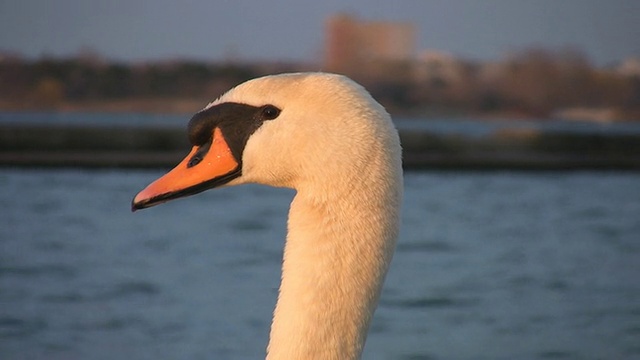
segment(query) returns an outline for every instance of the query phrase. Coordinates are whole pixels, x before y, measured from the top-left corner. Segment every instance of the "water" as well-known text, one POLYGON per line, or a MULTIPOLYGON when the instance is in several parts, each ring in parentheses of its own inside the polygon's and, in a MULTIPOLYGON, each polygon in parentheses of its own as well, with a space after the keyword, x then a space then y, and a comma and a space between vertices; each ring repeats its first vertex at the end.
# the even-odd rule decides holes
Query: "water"
MULTIPOLYGON (((620 122, 602 123, 556 120, 509 120, 462 118, 442 118, 422 119, 399 117, 394 119, 399 129, 426 131, 442 134, 459 134, 467 136, 486 136, 500 130, 531 130, 545 132, 564 132, 588 134, 640 134, 640 122, 620 122)), ((70 112, 66 113, 26 112, 0 112, 0 124, 25 124, 58 125, 126 126, 147 127, 170 127, 185 128, 191 114, 163 114, 127 113, 115 115, 110 113, 92 113, 70 112)))
MULTIPOLYGON (((0 359, 262 359, 278 288, 286 215, 293 191, 256 186, 219 189, 132 214, 129 210, 131 197, 161 171, 0 170, 0 359)), ((366 345, 365 359, 640 359, 640 173, 538 173, 410 172, 405 175, 406 187, 402 235, 366 345)))

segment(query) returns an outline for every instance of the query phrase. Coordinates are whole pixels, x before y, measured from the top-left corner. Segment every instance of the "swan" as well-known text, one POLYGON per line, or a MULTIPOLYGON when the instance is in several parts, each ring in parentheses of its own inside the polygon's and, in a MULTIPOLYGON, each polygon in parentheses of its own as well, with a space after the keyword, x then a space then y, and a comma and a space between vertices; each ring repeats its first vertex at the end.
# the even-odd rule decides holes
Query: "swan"
POLYGON ((192 117, 188 125, 188 137, 193 147, 188 155, 173 169, 146 187, 133 198, 132 207, 134 211, 217 187, 254 183, 291 188, 297 191, 290 206, 282 267, 282 276, 266 354, 266 359, 357 359, 361 356, 367 333, 395 247, 399 229, 400 208, 403 188, 400 140, 397 132, 386 110, 362 87, 345 76, 325 73, 296 73, 267 76, 247 81, 233 88, 192 117))

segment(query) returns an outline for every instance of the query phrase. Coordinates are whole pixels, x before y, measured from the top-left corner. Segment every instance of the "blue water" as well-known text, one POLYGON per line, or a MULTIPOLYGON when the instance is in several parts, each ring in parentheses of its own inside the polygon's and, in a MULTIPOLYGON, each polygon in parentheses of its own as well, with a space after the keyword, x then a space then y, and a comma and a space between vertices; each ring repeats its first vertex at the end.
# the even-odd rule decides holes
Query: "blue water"
MULTIPOLYGON (((131 197, 162 172, 156 171, 0 170, 0 359, 262 359, 278 288, 286 215, 293 191, 256 186, 219 189, 132 214, 129 209, 131 197)), ((405 175, 406 187, 402 235, 366 345, 363 359, 640 359, 640 173, 410 172, 405 175)))

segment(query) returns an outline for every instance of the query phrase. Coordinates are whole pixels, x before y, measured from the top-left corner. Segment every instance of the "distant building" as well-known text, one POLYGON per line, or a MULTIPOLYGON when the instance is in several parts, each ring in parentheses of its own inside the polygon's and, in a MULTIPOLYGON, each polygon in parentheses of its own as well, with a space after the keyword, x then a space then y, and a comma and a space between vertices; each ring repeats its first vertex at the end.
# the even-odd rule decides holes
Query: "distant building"
POLYGON ((640 77, 640 57, 631 57, 623 60, 617 68, 617 72, 622 75, 632 77, 640 77))
POLYGON ((397 61, 412 60, 415 50, 415 28, 411 23, 397 22, 375 21, 362 21, 347 14, 338 14, 327 19, 325 30, 325 68, 330 71, 348 73, 360 70, 365 63, 375 61, 397 61))
POLYGON ((424 50, 418 57, 415 65, 414 74, 415 78, 420 81, 434 82, 455 83, 463 80, 464 74, 464 67, 462 63, 450 53, 436 50, 424 50))

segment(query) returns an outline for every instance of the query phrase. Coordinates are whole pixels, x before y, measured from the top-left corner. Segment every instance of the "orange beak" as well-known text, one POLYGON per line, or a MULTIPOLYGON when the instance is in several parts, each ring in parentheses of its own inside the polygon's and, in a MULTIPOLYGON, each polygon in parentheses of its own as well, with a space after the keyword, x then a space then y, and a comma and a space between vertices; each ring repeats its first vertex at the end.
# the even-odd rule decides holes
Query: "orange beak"
POLYGON ((149 207, 174 199, 195 194, 226 183, 240 175, 239 161, 235 159, 220 129, 215 127, 211 144, 208 150, 203 154, 197 155, 202 152, 202 146, 194 146, 189 154, 172 170, 149 185, 135 196, 132 202, 132 211, 149 207), (200 162, 194 163, 194 156, 201 158, 200 162))

